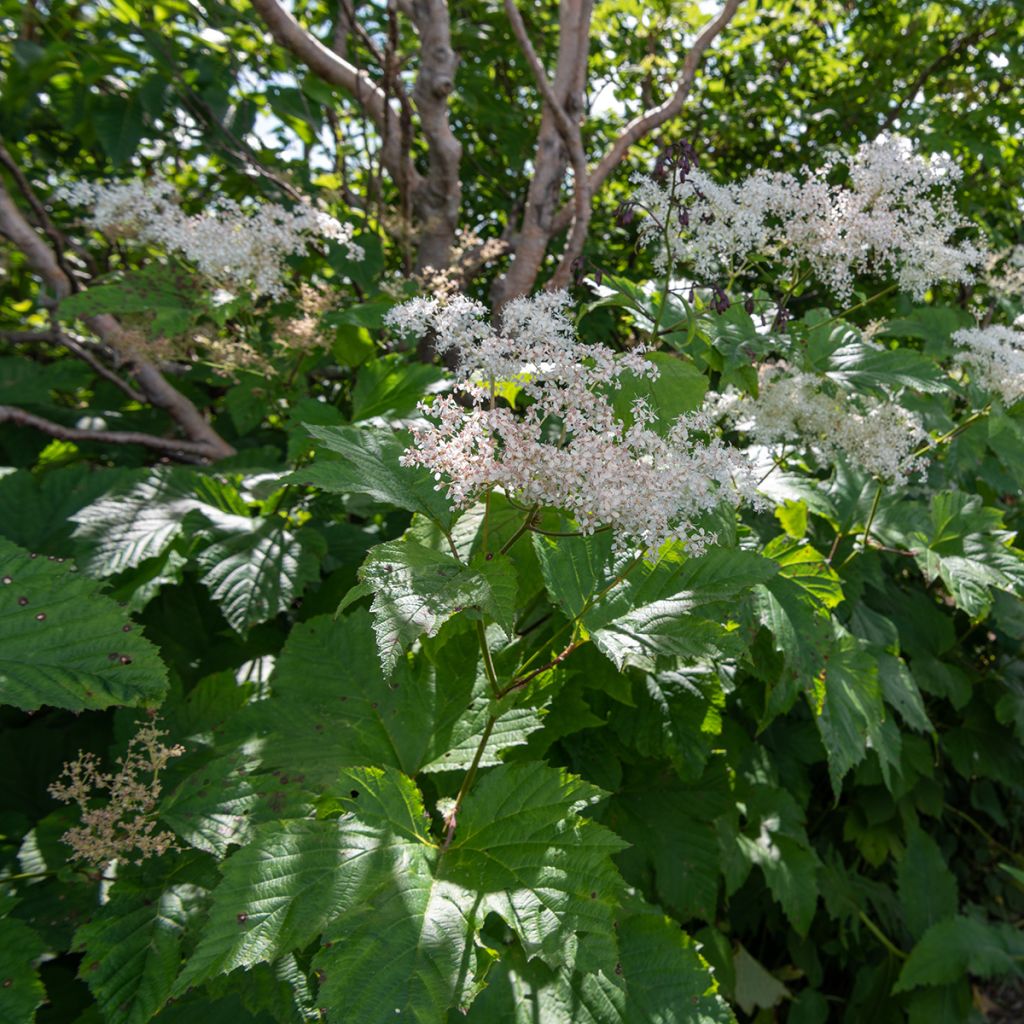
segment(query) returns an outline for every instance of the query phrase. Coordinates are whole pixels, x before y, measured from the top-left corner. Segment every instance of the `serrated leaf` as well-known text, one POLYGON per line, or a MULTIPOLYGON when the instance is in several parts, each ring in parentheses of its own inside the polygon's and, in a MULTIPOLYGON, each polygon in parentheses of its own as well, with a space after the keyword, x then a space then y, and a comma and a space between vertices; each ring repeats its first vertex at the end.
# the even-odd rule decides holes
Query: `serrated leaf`
POLYGON ((668 353, 657 352, 648 354, 644 359, 657 367, 658 375, 655 379, 637 378, 627 371, 620 379, 620 386, 612 391, 609 397, 617 417, 629 426, 633 423, 632 404, 638 398, 644 398, 658 418, 652 429, 666 433, 681 415, 700 407, 708 387, 708 378, 692 364, 668 353))
POLYGON ((920 939, 933 924, 954 916, 958 907, 958 890, 956 881, 934 839, 916 825, 912 825, 908 830, 906 850, 897 867, 900 901, 908 931, 915 940, 920 939))
POLYGON ((48 558, 36 557, 0 538, 0 701, 31 711, 45 705, 76 711, 120 705, 157 705, 167 688, 167 672, 153 645, 143 638, 113 601, 100 594, 93 581, 48 558))
POLYGON ((596 967, 588 971, 552 970, 537 959, 528 960, 519 949, 511 950, 493 972, 494 977, 470 1011, 466 1021, 473 1024, 621 1024, 735 1024, 735 1019, 723 999, 717 994, 715 983, 693 940, 675 922, 655 912, 624 912, 616 918, 620 960, 611 967, 596 967))
POLYGON ((1011 924, 993 924, 974 917, 957 916, 932 925, 917 943, 904 963, 893 991, 904 992, 920 986, 944 985, 967 974, 986 978, 1018 971, 1018 963, 1024 955, 1024 936, 1011 924))
POLYGON ((379 418, 398 419, 413 415, 420 401, 443 388, 446 375, 440 368, 424 363, 409 363, 402 355, 392 355, 366 362, 360 367, 352 394, 352 421, 356 422, 379 418))
POLYGON ((851 341, 832 353, 827 361, 826 375, 847 387, 885 396, 893 391, 908 388, 921 392, 940 393, 947 390, 946 378, 940 366, 932 359, 910 348, 882 349, 869 346, 860 341, 851 341))
POLYGON ((21 921, 11 918, 1 918, 0 924, 0 1018, 7 1024, 33 1024, 36 1009, 43 1004, 46 994, 34 962, 47 950, 38 934, 21 921))
POLYGON ((509 635, 513 631, 517 590, 513 562, 508 556, 497 554, 489 560, 478 559, 470 567, 444 553, 438 552, 407 538, 378 545, 371 549, 359 572, 361 583, 374 595, 371 607, 381 663, 386 673, 390 673, 401 654, 421 635, 433 636, 450 617, 468 609, 489 614, 509 635))
POLYGON ((280 519, 249 520, 234 516, 232 532, 218 531, 219 539, 201 551, 196 558, 201 580, 209 589, 228 623, 242 635, 255 624, 272 618, 289 607, 307 583, 319 578, 319 565, 324 549, 322 538, 312 530, 288 531, 280 519))
POLYGON ((653 671, 658 654, 697 658, 730 649, 732 637, 718 617, 690 613, 702 607, 729 600, 774 575, 778 567, 752 552, 715 546, 699 557, 686 557, 678 547, 667 547, 653 563, 637 562, 612 551, 610 538, 604 534, 585 538, 552 538, 536 534, 534 540, 548 592, 568 617, 579 617, 597 646, 620 669, 629 665, 653 671))
POLYGON ((815 718, 828 759, 829 772, 834 792, 838 796, 844 775, 865 757, 868 748, 875 749, 886 782, 893 767, 898 770, 900 746, 899 731, 887 717, 881 694, 877 663, 866 645, 836 623, 834 629, 834 642, 829 651, 827 667, 823 669, 824 701, 820 714, 815 718))
POLYGON ((111 1024, 145 1024, 165 1004, 180 966, 182 935, 197 902, 202 899, 204 892, 191 885, 174 885, 157 894, 142 890, 124 891, 119 884, 108 902, 94 912, 91 920, 76 931, 74 946, 85 954, 78 974, 88 985, 107 1022, 111 1024))
POLYGON ((449 530, 454 520, 450 501, 437 487, 432 474, 421 467, 403 467, 399 461, 408 444, 391 431, 343 426, 325 427, 306 425, 307 432, 328 451, 343 456, 340 460, 320 459, 294 474, 288 482, 320 487, 328 492, 363 494, 383 503, 423 514, 449 530))
POLYGON ((751 1014, 760 1009, 769 1009, 790 996, 789 990, 740 944, 734 956, 735 976, 735 1001, 746 1014, 751 1014))
MULTIPOLYGON (((272 698, 252 706, 246 713, 262 735, 261 757, 265 766, 308 777, 309 785, 334 786, 339 768, 365 764, 390 765, 412 776, 420 771, 465 770, 470 764, 487 721, 489 692, 482 672, 478 673, 478 653, 475 634, 467 636, 463 644, 453 641, 441 648, 439 666, 420 655, 414 662, 400 661, 390 679, 384 680, 368 612, 359 610, 341 618, 322 616, 293 627, 271 678, 272 698)), ((499 718, 483 754, 480 765, 496 764, 499 750, 522 744, 541 723, 532 709, 514 709, 499 718)))
POLYGON ((77 525, 73 535, 81 564, 92 575, 106 577, 139 566, 143 561, 161 556, 184 532, 186 515, 191 512, 202 512, 206 518, 217 521, 225 511, 212 501, 212 491, 200 488, 216 485, 190 471, 175 467, 159 467, 142 479, 135 477, 125 481, 98 500, 77 511, 71 518, 77 525))

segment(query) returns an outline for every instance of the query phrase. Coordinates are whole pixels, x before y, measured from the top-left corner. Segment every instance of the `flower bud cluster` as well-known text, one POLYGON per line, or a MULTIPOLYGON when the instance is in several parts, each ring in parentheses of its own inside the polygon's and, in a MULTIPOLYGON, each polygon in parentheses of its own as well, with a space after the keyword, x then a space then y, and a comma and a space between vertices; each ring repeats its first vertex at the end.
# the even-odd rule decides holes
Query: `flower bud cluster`
POLYGON ((1024 331, 1000 325, 992 325, 982 328, 963 329, 954 333, 953 340, 962 350, 955 355, 956 362, 967 367, 972 376, 982 388, 1001 397, 1002 401, 1008 406, 1024 397, 1024 331))
POLYGON ((925 158, 915 154, 908 140, 885 134, 872 143, 861 146, 848 165, 848 184, 829 183, 834 163, 813 171, 805 168, 802 177, 761 169, 740 183, 719 186, 705 171, 688 168, 680 180, 636 176, 632 203, 649 214, 640 227, 641 241, 660 245, 654 258, 661 273, 682 262, 690 265, 703 277, 737 269, 752 256, 774 256, 788 272, 796 273, 805 265, 840 297, 848 297, 858 274, 894 276, 901 288, 920 299, 931 285, 943 281, 969 283, 983 254, 969 242, 954 243, 953 234, 967 223, 956 212, 951 188, 962 172, 945 157, 925 158))
POLYGON ((100 868, 116 859, 134 857, 136 862, 161 854, 174 847, 176 837, 169 831, 155 832, 156 820, 153 813, 161 792, 159 773, 172 759, 184 753, 184 748, 177 745, 168 748, 162 741, 163 734, 152 721, 142 726, 130 742, 125 756, 119 759, 117 772, 103 772, 95 755, 81 752, 76 760, 65 765, 61 778, 50 785, 49 794, 61 802, 78 804, 81 814, 81 825, 69 829, 61 839, 72 848, 74 857, 100 868))
POLYGON ((283 279, 285 258, 302 252, 313 242, 332 239, 343 246, 352 260, 363 259, 363 250, 352 241, 352 228, 306 204, 290 210, 272 202, 246 209, 231 199, 219 198, 198 214, 188 215, 180 208, 180 198, 173 185, 165 181, 136 181, 101 183, 78 182, 61 188, 58 196, 75 205, 92 207, 88 223, 111 238, 133 238, 177 254, 191 262, 214 283, 229 289, 248 289, 280 299, 285 293, 283 279))
POLYGON ((688 414, 656 431, 657 416, 644 398, 634 399, 628 423, 617 417, 611 396, 622 384, 624 375, 653 380, 659 372, 639 348, 620 354, 604 345, 580 343, 568 313, 568 296, 563 292, 548 292, 512 301, 504 310, 500 331, 487 322, 484 306, 460 295, 449 302, 418 298, 390 312, 389 324, 400 333, 434 332, 438 351, 457 353, 459 388, 466 396, 468 408, 449 395, 420 408, 434 421, 416 432, 402 462, 430 469, 457 509, 466 507, 495 487, 526 504, 565 510, 586 534, 604 526, 614 529, 616 546, 654 552, 668 539, 678 539, 696 551, 714 540, 695 523, 699 516, 723 503, 755 498, 752 477, 743 455, 715 436, 710 419, 703 413, 688 414), (527 396, 527 407, 521 413, 494 402, 495 387, 512 384, 527 396))
POLYGON ((787 373, 776 369, 763 375, 758 397, 742 396, 734 393, 718 396, 717 413, 724 413, 757 444, 769 447, 792 443, 802 450, 812 449, 827 462, 840 455, 883 480, 905 486, 910 475, 921 468, 922 459, 914 453, 928 442, 928 436, 917 416, 897 403, 845 393, 837 397, 827 393, 820 378, 804 373, 787 373))

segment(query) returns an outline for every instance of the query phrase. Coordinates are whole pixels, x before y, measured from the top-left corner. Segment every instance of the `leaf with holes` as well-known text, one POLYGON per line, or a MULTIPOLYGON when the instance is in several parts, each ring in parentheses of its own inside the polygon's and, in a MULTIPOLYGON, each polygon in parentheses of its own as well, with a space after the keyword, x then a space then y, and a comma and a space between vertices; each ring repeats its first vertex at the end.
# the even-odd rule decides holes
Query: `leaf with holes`
POLYGON ((153 645, 143 638, 114 602, 100 594, 95 583, 58 561, 34 556, 0 538, 0 701, 31 711, 45 705, 76 711, 117 705, 156 706, 167 689, 167 672, 153 645))

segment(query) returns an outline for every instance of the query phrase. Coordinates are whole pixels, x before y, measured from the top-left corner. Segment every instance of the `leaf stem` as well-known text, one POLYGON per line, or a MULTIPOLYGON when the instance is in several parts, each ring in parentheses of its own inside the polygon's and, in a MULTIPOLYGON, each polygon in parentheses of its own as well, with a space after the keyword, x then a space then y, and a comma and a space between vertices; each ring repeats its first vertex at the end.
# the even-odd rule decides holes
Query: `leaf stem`
POLYGON ((492 716, 488 719, 472 761, 455 799, 454 805, 446 816, 446 832, 442 852, 448 849, 454 836, 457 823, 457 816, 466 797, 473 783, 486 746, 497 720, 496 716, 492 716))
POLYGON ((476 622, 476 630, 485 670, 494 697, 500 697, 500 689, 490 650, 486 637, 486 633, 483 621, 479 619, 476 622))
POLYGON ((861 910, 858 914, 860 920, 887 950, 894 956, 902 960, 906 960, 908 955, 891 941, 880 928, 865 912, 861 910))
POLYGON ((498 553, 503 555, 507 553, 521 536, 528 531, 531 527, 533 520, 540 508, 539 504, 535 504, 527 513, 522 524, 502 547, 498 553))
POLYGON ((878 507, 883 487, 880 482, 877 486, 868 517, 863 531, 860 550, 855 547, 841 564, 840 569, 844 567, 857 555, 867 549, 870 533, 878 507))
POLYGON ((981 410, 978 410, 957 426, 938 438, 924 445, 913 453, 912 457, 917 457, 925 454, 957 436, 991 411, 990 405, 981 410))

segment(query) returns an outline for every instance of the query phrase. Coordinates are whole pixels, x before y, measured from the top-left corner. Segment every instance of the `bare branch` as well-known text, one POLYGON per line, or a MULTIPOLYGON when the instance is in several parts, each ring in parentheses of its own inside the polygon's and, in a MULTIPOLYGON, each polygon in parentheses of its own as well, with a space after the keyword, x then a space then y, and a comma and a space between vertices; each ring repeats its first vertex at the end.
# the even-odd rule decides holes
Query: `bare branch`
POLYGON ((545 70, 532 44, 515 0, 505 0, 505 7, 513 33, 520 45, 544 101, 550 110, 570 156, 574 175, 573 198, 574 214, 573 229, 558 266, 549 283, 550 288, 560 288, 568 286, 573 263, 582 252, 591 216, 591 197, 586 159, 579 120, 570 118, 553 92, 545 70))
MULTIPOLYGON (((154 366, 136 352, 117 319, 107 313, 85 318, 86 324, 130 366, 133 375, 150 403, 167 411, 193 442, 203 445, 206 456, 215 459, 234 455, 234 449, 213 429, 193 403, 173 387, 154 366)), ((72 281, 58 262, 53 251, 30 225, 5 188, 0 183, 0 231, 22 251, 32 269, 60 300, 74 292, 72 281)))
POLYGON ((458 59, 451 45, 450 21, 447 0, 412 0, 401 6, 412 20, 420 39, 420 62, 413 97, 428 147, 428 173, 414 186, 412 194, 414 212, 420 222, 420 238, 417 255, 417 270, 429 266, 442 270, 449 264, 461 206, 461 185, 460 168, 462 148, 450 125, 448 99, 454 89, 458 59))
MULTIPOLYGON (((680 113, 691 89, 704 53, 735 16, 741 0, 727 0, 719 14, 709 22, 698 35, 686 56, 677 86, 672 96, 665 102, 648 110, 630 122, 591 172, 589 178, 591 193, 595 195, 608 177, 622 161, 631 147, 643 138, 680 113)), ((567 227, 573 215, 573 209, 567 204, 559 211, 554 224, 555 232, 567 227)))
POLYGON ((144 404, 148 401, 145 396, 103 363, 79 341, 54 326, 48 330, 30 331, 10 331, 0 332, 0 338, 12 344, 47 342, 63 346, 73 355, 91 367, 96 374, 114 385, 132 400, 144 404))
MULTIPOLYGON (((564 224, 556 226, 554 222, 566 169, 571 155, 571 146, 566 144, 555 110, 559 110, 572 123, 578 121, 583 109, 583 92, 586 76, 593 0, 562 0, 559 9, 559 47, 555 72, 549 91, 556 103, 545 102, 536 144, 533 174, 519 232, 513 240, 514 258, 505 273, 496 280, 492 288, 492 301, 497 311, 512 298, 529 291, 537 277, 551 239, 558 231, 568 227, 581 195, 575 195, 564 224)), ((583 245, 581 239, 569 244, 583 245)))
POLYGON ((134 444, 146 447, 182 461, 193 462, 208 459, 210 455, 209 447, 203 443, 162 437, 135 431, 114 431, 82 429, 63 425, 12 406, 0 405, 0 423, 8 422, 36 429, 49 436, 68 441, 116 444, 134 444))
POLYGON ((399 137, 392 127, 398 120, 398 112, 391 108, 387 95, 373 80, 365 69, 360 69, 323 44, 304 29, 293 16, 276 0, 251 0, 252 5, 260 15, 276 41, 287 49, 316 75, 330 84, 342 87, 352 95, 380 134, 382 142, 382 162, 395 181, 407 180, 414 188, 420 177, 407 153, 403 152, 399 137))

